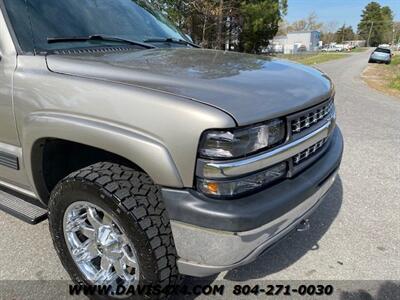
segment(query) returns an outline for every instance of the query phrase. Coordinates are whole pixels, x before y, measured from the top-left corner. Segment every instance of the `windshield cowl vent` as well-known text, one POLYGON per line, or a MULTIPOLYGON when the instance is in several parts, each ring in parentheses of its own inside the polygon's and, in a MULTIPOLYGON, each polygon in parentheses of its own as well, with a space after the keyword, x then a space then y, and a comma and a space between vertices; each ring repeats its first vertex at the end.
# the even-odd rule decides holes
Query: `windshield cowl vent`
POLYGON ((56 50, 52 53, 57 54, 63 55, 90 54, 97 54, 113 52, 123 52, 135 50, 137 49, 136 47, 128 46, 118 46, 116 47, 103 47, 91 48, 71 49, 66 49, 56 50))

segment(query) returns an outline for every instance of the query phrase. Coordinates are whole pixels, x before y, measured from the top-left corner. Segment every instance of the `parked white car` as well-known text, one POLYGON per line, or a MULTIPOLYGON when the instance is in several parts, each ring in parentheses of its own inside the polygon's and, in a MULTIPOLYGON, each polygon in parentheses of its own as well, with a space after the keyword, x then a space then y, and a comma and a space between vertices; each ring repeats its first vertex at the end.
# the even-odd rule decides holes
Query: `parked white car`
POLYGON ((343 51, 343 48, 340 48, 335 45, 336 46, 329 46, 321 49, 322 52, 339 52, 343 51))
POLYGON ((335 46, 339 51, 337 52, 341 52, 346 50, 346 45, 342 44, 336 44, 335 46))
POLYGON ((391 46, 388 44, 381 44, 377 47, 379 48, 383 48, 390 49, 391 46))

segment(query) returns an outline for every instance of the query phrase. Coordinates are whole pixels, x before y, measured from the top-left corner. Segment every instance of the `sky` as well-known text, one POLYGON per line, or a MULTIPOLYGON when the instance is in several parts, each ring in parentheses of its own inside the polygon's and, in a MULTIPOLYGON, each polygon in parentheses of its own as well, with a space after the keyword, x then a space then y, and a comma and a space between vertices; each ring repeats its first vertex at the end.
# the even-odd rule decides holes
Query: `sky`
MULTIPOLYGON (((313 11, 318 15, 320 23, 321 22, 327 23, 331 21, 337 21, 339 26, 344 24, 353 26, 353 29, 357 30, 357 25, 360 20, 360 16, 364 7, 372 0, 288 0, 288 13, 285 19, 290 22, 292 22, 306 17, 313 11)), ((384 6, 389 6, 395 14, 395 20, 400 21, 400 0, 374 0, 384 6)))

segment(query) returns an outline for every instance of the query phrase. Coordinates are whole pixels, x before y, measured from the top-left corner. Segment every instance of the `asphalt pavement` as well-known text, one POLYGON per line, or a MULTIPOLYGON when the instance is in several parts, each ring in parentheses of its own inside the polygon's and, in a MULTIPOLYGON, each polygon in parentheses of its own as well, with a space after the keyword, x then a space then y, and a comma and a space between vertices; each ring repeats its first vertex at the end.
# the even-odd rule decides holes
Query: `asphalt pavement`
MULTIPOLYGON (((345 140, 345 149, 342 166, 337 181, 324 202, 311 217, 311 229, 306 232, 295 232, 257 260, 249 265, 206 279, 209 283, 223 281, 233 284, 255 280, 263 282, 277 280, 380 280, 368 299, 389 285, 393 295, 400 295, 400 285, 389 282, 400 279, 400 99, 385 95, 369 88, 360 78, 361 73, 367 64, 369 52, 355 54, 349 57, 315 66, 325 72, 333 79, 336 87, 336 100, 338 123, 342 130, 345 140)), ((36 226, 30 226, 0 211, 0 280, 67 280, 68 276, 64 270, 55 253, 48 230, 48 223, 44 222, 36 226)), ((204 282, 197 279, 186 279, 191 284, 204 282)))

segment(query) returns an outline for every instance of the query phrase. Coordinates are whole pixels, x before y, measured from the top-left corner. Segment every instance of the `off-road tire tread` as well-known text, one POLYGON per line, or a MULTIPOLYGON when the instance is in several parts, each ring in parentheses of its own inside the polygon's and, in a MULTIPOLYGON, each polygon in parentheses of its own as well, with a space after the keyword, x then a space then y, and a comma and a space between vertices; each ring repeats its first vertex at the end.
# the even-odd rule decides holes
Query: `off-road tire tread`
MULTIPOLYGON (((177 256, 168 215, 161 196, 160 188, 154 184, 150 177, 146 174, 118 164, 106 162, 100 162, 72 173, 58 183, 51 195, 49 203, 49 211, 56 209, 54 200, 61 191, 64 183, 73 180, 93 184, 99 188, 108 196, 113 197, 119 201, 119 208, 124 210, 142 230, 148 238, 148 242, 154 253, 154 258, 157 262, 159 283, 162 287, 177 285, 180 279, 176 264, 177 256)), ((49 218, 50 224, 50 228, 52 227, 51 218, 49 218)))

